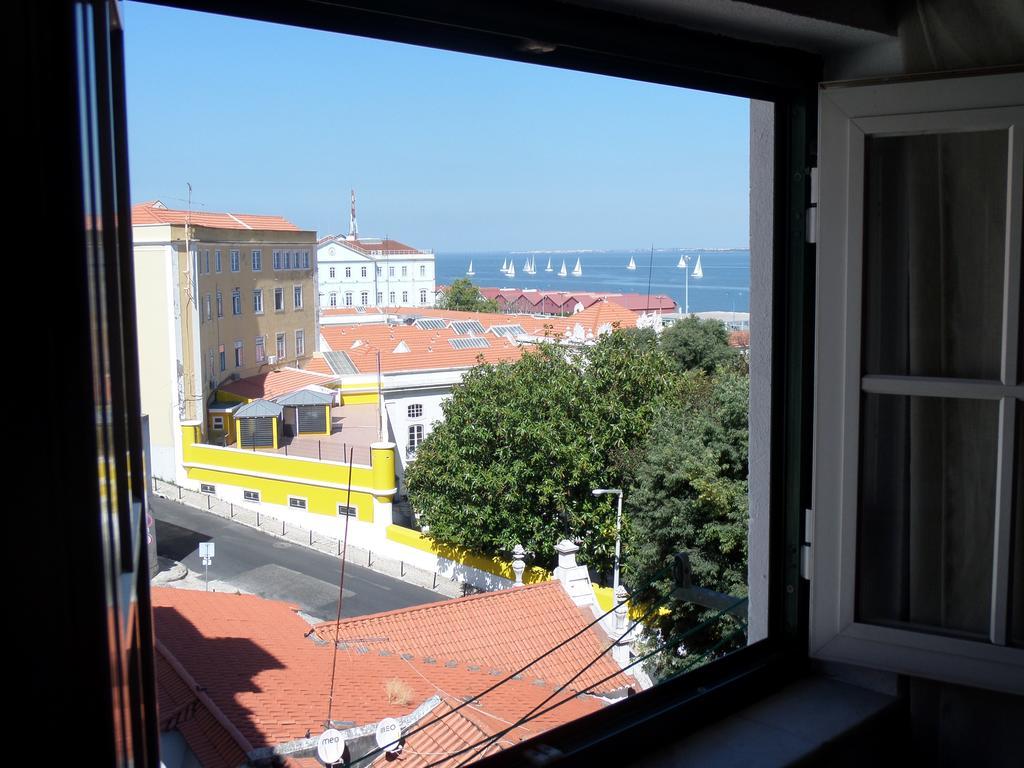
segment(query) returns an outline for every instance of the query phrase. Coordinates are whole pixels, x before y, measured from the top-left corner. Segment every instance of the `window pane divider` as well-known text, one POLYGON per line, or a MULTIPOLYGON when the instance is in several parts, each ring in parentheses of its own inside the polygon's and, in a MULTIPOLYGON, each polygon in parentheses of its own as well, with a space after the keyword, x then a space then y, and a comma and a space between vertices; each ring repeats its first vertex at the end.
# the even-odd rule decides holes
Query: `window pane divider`
POLYGON ((990 621, 990 642, 1001 647, 1008 643, 1010 630, 1008 597, 1010 586, 1013 503, 1014 468, 1024 457, 1014 456, 1017 401, 1007 396, 1000 402, 998 439, 999 447, 997 456, 992 578, 990 621))
POLYGON ((909 376, 866 375, 861 378, 861 388, 864 393, 964 399, 999 400, 1009 397, 1024 399, 1024 385, 1007 385, 994 380, 909 376))

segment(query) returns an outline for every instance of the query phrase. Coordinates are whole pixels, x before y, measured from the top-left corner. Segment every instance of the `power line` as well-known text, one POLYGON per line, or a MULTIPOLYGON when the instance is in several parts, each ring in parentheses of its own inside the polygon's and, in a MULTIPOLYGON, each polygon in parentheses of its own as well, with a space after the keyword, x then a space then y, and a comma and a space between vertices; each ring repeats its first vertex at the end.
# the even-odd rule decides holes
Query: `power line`
MULTIPOLYGON (((332 670, 327 713, 326 727, 331 728, 331 719, 336 672, 336 661, 338 649, 337 637, 339 633, 344 591, 343 587, 344 583, 345 567, 347 552, 347 541, 350 515, 345 515, 345 521, 341 562, 339 588, 338 608, 335 629, 335 640, 332 658, 332 670)), ((351 500, 354 446, 349 451, 349 468, 348 486, 346 502, 346 508, 351 509, 351 500)))

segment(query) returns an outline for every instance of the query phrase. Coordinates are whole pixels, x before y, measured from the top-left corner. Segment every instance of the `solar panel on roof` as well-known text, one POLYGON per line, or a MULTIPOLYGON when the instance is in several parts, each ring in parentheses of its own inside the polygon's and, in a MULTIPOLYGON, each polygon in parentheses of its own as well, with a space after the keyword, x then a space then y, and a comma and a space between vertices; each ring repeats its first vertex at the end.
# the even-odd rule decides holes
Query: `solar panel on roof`
POLYGON ((461 321, 452 321, 449 327, 457 334, 482 334, 485 332, 481 322, 474 320, 465 320, 461 321))
POLYGON ((421 330, 437 330, 445 328, 445 321, 439 318, 423 318, 415 321, 414 325, 421 330))
POLYGON ((460 337, 458 338, 452 338, 448 339, 449 344, 455 349, 484 348, 491 346, 486 338, 480 337, 460 337))
POLYGON ((500 325, 492 326, 489 330, 498 336, 503 336, 512 337, 522 335, 527 335, 525 330, 520 324, 513 324, 511 325, 500 325))

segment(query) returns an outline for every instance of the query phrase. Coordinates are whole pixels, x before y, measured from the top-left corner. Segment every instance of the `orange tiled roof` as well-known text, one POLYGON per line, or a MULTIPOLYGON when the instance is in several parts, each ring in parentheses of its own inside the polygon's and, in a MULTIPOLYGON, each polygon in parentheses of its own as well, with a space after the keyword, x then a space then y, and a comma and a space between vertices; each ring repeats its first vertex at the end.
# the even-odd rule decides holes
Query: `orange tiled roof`
MULTIPOLYGON (((532 679, 539 678, 557 685, 566 681, 609 646, 609 640, 598 628, 592 628, 567 644, 563 642, 584 628, 594 617, 576 607, 557 580, 346 620, 337 627, 337 636, 342 642, 397 654, 406 653, 416 657, 434 656, 442 663, 452 661, 510 673, 517 670, 557 645, 564 643, 559 649, 528 669, 523 676, 532 679)), ((631 681, 606 654, 570 686, 577 690, 612 676, 610 680, 598 686, 597 691, 603 693, 630 687, 631 681)), ((318 637, 329 642, 335 637, 335 622, 318 624, 315 630, 318 637)))
MULTIPOLYGON (((306 636, 310 628, 287 604, 251 596, 153 587, 152 596, 157 639, 184 668, 245 742, 255 749, 282 744, 320 730, 327 710, 328 689, 333 655, 330 645, 306 636)), ((484 696, 478 694, 497 681, 491 668, 448 659, 440 655, 418 656, 352 643, 339 649, 332 718, 361 725, 408 714, 435 694, 443 697, 442 705, 417 723, 425 728, 408 738, 402 759, 426 758, 423 763, 434 762, 440 753, 454 752, 502 729, 542 702, 562 680, 511 680, 484 696), (396 680, 406 693, 402 700, 389 702, 387 686, 396 680), (439 715, 464 702, 469 695, 475 697, 470 706, 438 723, 439 715)), ((603 702, 590 696, 573 697, 568 691, 551 701, 567 700, 565 704, 501 737, 497 749, 520 741, 601 708, 603 702)), ((181 731, 194 751, 208 753, 212 748, 205 733, 181 731)), ((520 616, 517 631, 522 623, 544 625, 548 617, 535 614, 520 616)), ((178 685, 168 696, 183 696, 178 685)), ((473 631, 486 623, 485 613, 473 631)), ((453 766, 467 757, 469 752, 455 759, 453 766)))
POLYGON ((240 214, 179 210, 166 208, 158 201, 149 201, 132 206, 132 224, 185 224, 188 218, 192 226, 200 226, 225 229, 250 230, 300 231, 296 225, 280 216, 273 216, 249 214, 240 214))
POLYGON ((365 314, 374 314, 379 315, 383 314, 381 308, 377 307, 336 307, 321 310, 320 314, 327 317, 336 316, 347 316, 365 314))
POLYGON ((311 372, 336 377, 336 375, 333 370, 321 354, 316 353, 307 361, 305 370, 311 372))
POLYGON ((222 391, 249 399, 271 399, 297 390, 310 385, 325 386, 337 380, 337 376, 333 374, 327 375, 309 370, 302 370, 289 367, 285 367, 235 381, 218 388, 222 391))
POLYGON ((397 253, 412 255, 423 253, 417 249, 393 239, 349 240, 343 235, 327 235, 318 241, 318 246, 333 242, 350 248, 354 250, 368 255, 374 252, 397 253))

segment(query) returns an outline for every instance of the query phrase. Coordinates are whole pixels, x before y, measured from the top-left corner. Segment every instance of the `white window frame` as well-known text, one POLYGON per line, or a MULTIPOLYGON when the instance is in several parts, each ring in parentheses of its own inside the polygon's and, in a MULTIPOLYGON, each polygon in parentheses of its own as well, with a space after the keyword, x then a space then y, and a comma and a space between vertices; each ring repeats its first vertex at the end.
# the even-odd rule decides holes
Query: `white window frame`
POLYGON ((1024 690, 1024 649, 1008 647, 1007 597, 1009 589, 1015 412, 1024 394, 1017 372, 1017 347, 1021 318, 1020 275, 1022 190, 1024 180, 1024 73, 854 86, 823 87, 820 96, 817 315, 813 506, 806 532, 811 577, 809 651, 815 657, 949 682, 998 690, 1024 690), (861 350, 864 151, 868 135, 904 135, 1008 128, 1010 165, 1007 195, 1007 229, 1005 237, 1003 339, 1001 382, 985 382, 937 377, 861 376, 861 350), (862 392, 994 400, 1000 403, 992 586, 989 643, 855 621, 855 608, 860 400, 862 392))
POLYGON ((305 354, 304 345, 304 329, 297 329, 295 332, 295 354, 297 358, 305 354))
POLYGON ((345 277, 346 279, 351 278, 351 267, 345 267, 345 277))
POLYGON ((215 269, 216 273, 222 273, 222 252, 218 248, 215 252, 215 269))
POLYGON ((256 336, 255 343, 255 355, 257 363, 262 363, 266 361, 265 336, 256 336))
POLYGON ((395 306, 396 301, 395 297, 396 295, 394 291, 390 291, 389 294, 389 305, 391 306, 395 306))
POLYGON ((337 516, 342 517, 346 516, 356 518, 358 510, 353 506, 348 506, 339 502, 337 505, 337 516))
POLYGON ((212 321, 212 307, 211 294, 207 293, 205 296, 205 317, 206 321, 212 321))
POLYGON ((383 303, 383 292, 378 291, 376 294, 376 305, 382 305, 383 303))
POLYGON ((329 307, 333 308, 337 307, 337 292, 329 292, 329 307))
POLYGON ((308 498, 306 497, 288 495, 288 504, 289 508, 300 509, 308 512, 308 498), (301 504, 297 504, 293 502, 301 502, 301 504))
POLYGON ((361 270, 361 277, 366 279, 367 275, 367 267, 362 265, 361 270))
POLYGON ((251 252, 251 272, 262 272, 262 257, 260 249, 253 249, 251 252))
POLYGON ((240 272, 240 250, 230 250, 230 271, 234 273, 240 272))
POLYGON ((401 268, 401 275, 403 278, 408 276, 408 266, 404 264, 401 268))
POLYGON ((213 415, 211 420, 212 424, 212 428, 215 430, 224 430, 224 417, 221 415, 213 415))
POLYGON ((207 494, 216 494, 216 488, 215 484, 201 483, 200 486, 200 492, 207 494))
POLYGON ((260 315, 264 314, 263 289, 253 289, 253 310, 254 314, 260 315))
POLYGON ((353 294, 350 290, 344 294, 344 303, 346 307, 352 306, 353 302, 353 294))
POLYGON ((426 289, 420 289, 420 304, 427 304, 427 293, 426 289))
POLYGON ((234 316, 238 316, 242 314, 242 307, 240 289, 236 288, 232 290, 232 313, 234 316))
POLYGON ((419 268, 420 272, 420 277, 426 277, 426 266, 421 264, 419 268))
POLYGON ((280 287, 274 288, 274 298, 275 312, 284 312, 285 310, 284 289, 280 287))
POLYGON ((293 285, 293 307, 295 310, 299 310, 303 308, 303 289, 302 285, 293 285))
POLYGON ((408 302, 408 291, 403 291, 402 294, 402 304, 407 306, 408 302))
POLYGON ((287 356, 286 343, 286 335, 283 331, 276 334, 276 346, 277 356, 279 360, 283 360, 287 356))
POLYGON ((235 351, 234 359, 236 368, 244 368, 244 342, 240 340, 236 340, 234 343, 234 353, 235 351))
POLYGON ((335 279, 336 275, 336 270, 333 266, 329 268, 329 278, 331 279, 335 279))
POLYGON ((422 418, 423 414, 423 404, 419 403, 407 405, 407 418, 414 419, 422 418))
POLYGON ((410 424, 408 427, 408 435, 406 455, 409 457, 415 457, 418 447, 422 443, 426 436, 426 431, 423 424, 410 424))
POLYGON ((367 306, 369 302, 369 291, 362 291, 360 294, 360 306, 367 306))
POLYGON ((261 503, 261 492, 257 490, 247 489, 243 489, 243 501, 250 502, 261 503))

